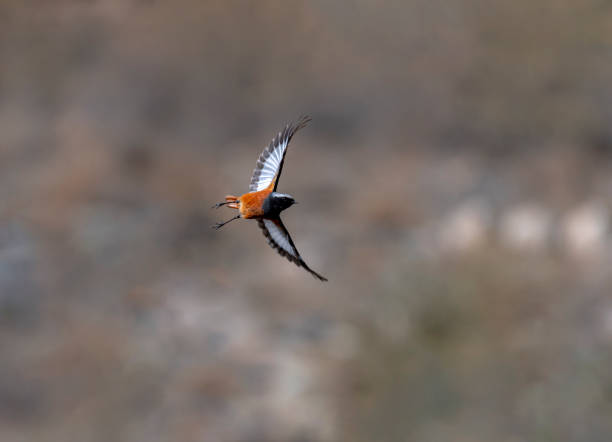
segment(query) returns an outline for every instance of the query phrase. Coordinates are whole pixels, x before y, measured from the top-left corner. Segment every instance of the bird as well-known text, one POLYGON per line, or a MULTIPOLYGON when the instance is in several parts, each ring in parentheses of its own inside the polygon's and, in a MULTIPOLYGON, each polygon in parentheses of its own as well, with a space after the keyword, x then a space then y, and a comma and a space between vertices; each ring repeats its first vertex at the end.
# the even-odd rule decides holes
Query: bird
POLYGON ((217 230, 233 220, 240 219, 255 219, 259 227, 262 231, 269 245, 281 255, 299 267, 304 269, 321 281, 329 281, 325 277, 311 269, 301 257, 288 231, 280 217, 281 212, 297 202, 291 195, 277 192, 278 185, 289 143, 297 131, 305 127, 312 119, 308 116, 302 116, 294 123, 288 123, 272 140, 259 156, 251 180, 248 192, 238 197, 233 195, 226 195, 225 201, 214 204, 212 208, 218 208, 225 205, 230 208, 239 210, 239 214, 224 222, 217 223, 211 227, 217 230))

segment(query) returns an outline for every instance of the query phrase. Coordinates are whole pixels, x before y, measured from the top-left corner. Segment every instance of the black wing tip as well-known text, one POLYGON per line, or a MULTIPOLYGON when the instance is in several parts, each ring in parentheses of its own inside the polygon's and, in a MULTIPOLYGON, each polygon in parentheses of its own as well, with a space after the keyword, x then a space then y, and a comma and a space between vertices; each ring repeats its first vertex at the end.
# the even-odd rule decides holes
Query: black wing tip
POLYGON ((298 119, 297 122, 297 124, 306 124, 312 121, 312 117, 310 115, 306 114, 301 114, 298 119))
POLYGON ((318 273, 313 270, 300 258, 298 262, 295 263, 299 266, 303 268, 310 273, 316 278, 323 282, 327 282, 328 280, 327 278, 318 273))
MULTIPOLYGON (((257 219, 258 225, 262 231, 269 245, 281 256, 285 258, 289 261, 311 273, 314 277, 323 282, 327 282, 329 280, 327 278, 321 275, 310 268, 299 255, 299 253, 295 256, 290 254, 286 251, 278 246, 278 245, 272 238, 263 220, 264 219, 257 219)), ((290 243, 296 251, 295 247, 289 235, 290 243)))
POLYGON ((294 132, 305 127, 312 119, 309 115, 305 114, 303 114, 296 120, 295 124, 292 123, 287 126, 294 126, 293 131, 294 132))
POLYGON ((309 115, 303 114, 298 119, 294 121, 290 121, 290 122, 286 124, 284 130, 278 134, 282 137, 287 136, 290 140, 297 131, 307 126, 312 119, 309 115))
POLYGON ((310 273, 316 278, 322 282, 328 282, 328 279, 325 277, 311 270, 310 269, 310 273))

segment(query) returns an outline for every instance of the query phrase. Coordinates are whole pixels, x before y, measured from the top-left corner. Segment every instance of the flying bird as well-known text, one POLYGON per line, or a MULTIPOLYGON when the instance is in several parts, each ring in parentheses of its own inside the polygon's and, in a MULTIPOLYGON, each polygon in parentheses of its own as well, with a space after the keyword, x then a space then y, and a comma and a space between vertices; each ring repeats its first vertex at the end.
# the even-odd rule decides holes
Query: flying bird
POLYGON ((307 125, 311 118, 305 115, 295 123, 288 123, 283 130, 277 134, 261 154, 256 164, 249 187, 249 192, 238 197, 231 195, 225 196, 225 201, 215 204, 212 208, 218 208, 226 204, 228 208, 239 209, 239 214, 224 222, 212 225, 215 230, 238 218, 255 219, 271 247, 275 249, 281 255, 298 266, 303 268, 322 281, 328 281, 325 277, 311 269, 301 257, 280 217, 281 212, 296 203, 295 199, 290 195, 277 192, 277 188, 289 142, 297 131, 307 125))

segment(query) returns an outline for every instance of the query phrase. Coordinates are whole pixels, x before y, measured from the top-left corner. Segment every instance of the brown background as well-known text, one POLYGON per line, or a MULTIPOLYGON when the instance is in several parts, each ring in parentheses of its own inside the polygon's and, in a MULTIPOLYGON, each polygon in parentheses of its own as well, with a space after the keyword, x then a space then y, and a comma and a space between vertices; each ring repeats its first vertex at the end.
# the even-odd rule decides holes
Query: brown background
POLYGON ((600 0, 432 1, 136 1, 5 1, 0 2, 0 437, 1 441, 469 441, 607 441, 612 439, 612 253, 608 222, 612 185, 612 6, 600 0), (269 249, 254 222, 236 221, 216 233, 207 226, 233 215, 229 209, 208 209, 226 194, 246 192, 258 153, 284 124, 306 112, 314 121, 293 139, 279 188, 299 200, 283 217, 306 262, 331 280, 322 284, 269 249))

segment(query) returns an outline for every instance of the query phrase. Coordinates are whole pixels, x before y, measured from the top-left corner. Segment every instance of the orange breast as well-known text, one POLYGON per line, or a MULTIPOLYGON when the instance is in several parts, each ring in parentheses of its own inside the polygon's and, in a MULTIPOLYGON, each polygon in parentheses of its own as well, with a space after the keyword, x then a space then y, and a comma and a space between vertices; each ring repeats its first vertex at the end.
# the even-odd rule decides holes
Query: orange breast
POLYGON ((260 191, 252 192, 245 194, 239 197, 240 204, 239 209, 242 218, 253 218, 263 216, 263 205, 264 201, 271 192, 271 189, 265 189, 260 191))

